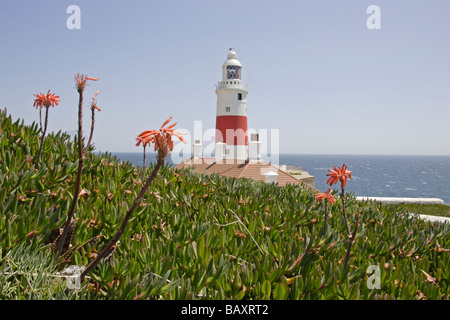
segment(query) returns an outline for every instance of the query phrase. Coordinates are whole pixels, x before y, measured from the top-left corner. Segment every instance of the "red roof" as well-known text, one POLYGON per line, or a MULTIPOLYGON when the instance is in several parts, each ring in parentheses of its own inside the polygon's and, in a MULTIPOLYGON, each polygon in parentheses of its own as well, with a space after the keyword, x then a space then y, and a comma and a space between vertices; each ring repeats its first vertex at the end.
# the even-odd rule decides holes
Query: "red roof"
POLYGON ((177 169, 193 168, 194 171, 200 173, 209 174, 216 173, 222 176, 236 178, 247 178, 259 181, 266 181, 265 173, 272 171, 278 174, 277 183, 280 186, 284 186, 288 184, 296 185, 300 184, 315 191, 319 191, 317 189, 304 183, 300 180, 288 173, 278 168, 267 162, 261 160, 255 161, 247 161, 229 159, 225 159, 220 163, 216 163, 214 158, 192 158, 173 167, 177 169))

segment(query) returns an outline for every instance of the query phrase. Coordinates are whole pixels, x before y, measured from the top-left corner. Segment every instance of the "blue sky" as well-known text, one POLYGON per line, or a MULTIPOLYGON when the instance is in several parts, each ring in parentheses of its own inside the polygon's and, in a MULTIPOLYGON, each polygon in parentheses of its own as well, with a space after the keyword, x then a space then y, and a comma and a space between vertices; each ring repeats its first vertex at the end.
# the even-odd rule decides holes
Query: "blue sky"
MULTIPOLYGON (((45 1, 3 0, 0 5, 0 108, 6 108, 13 118, 23 118, 26 124, 38 120, 38 112, 32 106, 35 93, 51 90, 61 97, 61 104, 49 113, 49 131, 74 131, 77 127, 77 93, 74 88, 73 76, 78 72, 101 78, 99 82, 91 83, 86 92, 85 102, 99 89, 98 104, 102 111, 97 114, 94 141, 97 150, 115 152, 141 152, 135 145, 135 136, 145 130, 157 128, 169 116, 173 116, 179 127, 193 132, 194 121, 203 121, 203 129, 214 128, 216 107, 215 85, 221 78, 221 68, 230 47, 234 48, 243 66, 242 81, 248 85, 248 127, 255 129, 279 129, 281 153, 319 154, 371 154, 450 155, 450 1, 401 1, 350 0, 344 1, 261 1, 251 0, 229 1, 137 1, 45 1), (370 15, 366 11, 369 5, 378 5, 381 10, 381 30, 369 30, 365 24, 370 15), (65 24, 70 15, 66 11, 70 5, 78 5, 81 11, 81 30, 69 30, 65 24)), ((85 104, 85 135, 89 133, 89 108, 85 104)))

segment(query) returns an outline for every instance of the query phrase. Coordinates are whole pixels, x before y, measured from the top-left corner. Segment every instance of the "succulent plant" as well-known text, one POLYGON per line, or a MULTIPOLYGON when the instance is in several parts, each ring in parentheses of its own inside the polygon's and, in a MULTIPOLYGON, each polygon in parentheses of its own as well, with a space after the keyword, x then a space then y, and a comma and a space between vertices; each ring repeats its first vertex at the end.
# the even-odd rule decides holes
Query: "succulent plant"
MULTIPOLYGON (((78 199, 74 219, 78 219, 63 264, 54 263, 52 247, 52 230, 61 230, 72 202, 74 181, 78 168, 78 142, 63 132, 49 133, 45 139, 39 169, 35 171, 32 160, 40 146, 39 124, 24 125, 20 120, 13 121, 4 109, 0 118, 0 299, 293 299, 450 299, 449 225, 423 221, 398 207, 367 201, 360 202, 350 193, 346 193, 344 202, 339 196, 327 209, 329 213, 326 225, 323 206, 317 204, 313 192, 300 186, 281 187, 256 181, 197 174, 190 170, 177 171, 166 164, 162 165, 135 209, 114 249, 90 271, 78 289, 67 290, 64 278, 54 276, 68 266, 86 267, 93 262, 120 227, 129 209, 142 189, 141 168, 120 160, 108 153, 94 153, 93 147, 86 153, 81 178, 82 194, 78 199), (343 217, 343 204, 348 214, 351 231, 355 231, 353 218, 360 212, 359 225, 349 251, 347 227, 343 217), (380 289, 370 288, 370 266, 379 267, 380 289), (43 272, 36 282, 38 270, 43 272), (347 265, 343 267, 348 252, 347 265)), ((153 171, 157 163, 151 163, 148 169, 153 171)))

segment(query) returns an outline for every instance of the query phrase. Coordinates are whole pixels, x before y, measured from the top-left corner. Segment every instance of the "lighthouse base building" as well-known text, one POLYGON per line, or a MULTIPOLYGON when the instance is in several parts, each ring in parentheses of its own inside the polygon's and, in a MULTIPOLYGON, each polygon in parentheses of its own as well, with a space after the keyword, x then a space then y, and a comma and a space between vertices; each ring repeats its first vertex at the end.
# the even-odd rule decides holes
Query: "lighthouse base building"
POLYGON ((241 79, 242 73, 242 66, 238 59, 235 51, 230 49, 226 60, 222 66, 222 79, 216 85, 217 104, 216 113, 216 130, 214 154, 214 158, 203 158, 201 141, 195 140, 193 158, 175 166, 176 169, 191 168, 200 173, 217 173, 222 176, 240 178, 250 178, 255 180, 276 183, 281 186, 288 184, 301 184, 314 189, 314 177, 302 170, 288 172, 281 166, 275 166, 261 159, 260 150, 261 143, 258 134, 252 134, 249 142, 247 123, 247 101, 248 87, 244 86, 241 79))
POLYGON ((269 183, 274 183, 280 186, 286 186, 287 184, 296 185, 302 185, 317 192, 318 190, 314 188, 314 177, 310 175, 305 171, 301 170, 295 170, 295 173, 302 172, 299 174, 292 174, 285 170, 262 160, 256 161, 249 161, 242 163, 240 161, 236 161, 233 163, 222 162, 220 163, 214 162, 214 159, 208 158, 192 158, 175 166, 174 169, 183 169, 192 168, 195 172, 205 174, 218 174, 225 177, 236 178, 243 178, 252 179, 258 181, 263 181, 269 183))

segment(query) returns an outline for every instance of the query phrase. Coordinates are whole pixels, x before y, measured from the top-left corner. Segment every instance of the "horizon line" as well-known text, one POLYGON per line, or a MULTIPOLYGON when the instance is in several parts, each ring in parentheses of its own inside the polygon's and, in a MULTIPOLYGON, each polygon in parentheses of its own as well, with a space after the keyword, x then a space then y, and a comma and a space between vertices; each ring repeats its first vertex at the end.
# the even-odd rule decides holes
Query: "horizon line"
MULTIPOLYGON (((426 157, 450 157, 450 154, 393 154, 383 153, 377 154, 355 153, 289 153, 291 152, 281 153, 280 151, 279 155, 303 155, 307 156, 312 155, 312 156, 323 155, 330 156, 328 155, 337 156, 405 156, 426 157)), ((109 153, 113 154, 124 153, 133 153, 142 154, 142 151, 109 151, 95 150, 94 153, 109 153)), ((146 154, 157 154, 157 152, 151 151, 147 151, 146 154)))

